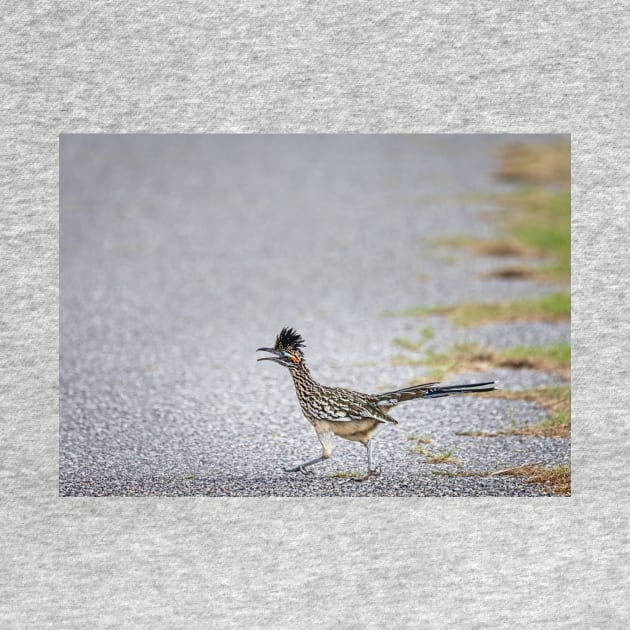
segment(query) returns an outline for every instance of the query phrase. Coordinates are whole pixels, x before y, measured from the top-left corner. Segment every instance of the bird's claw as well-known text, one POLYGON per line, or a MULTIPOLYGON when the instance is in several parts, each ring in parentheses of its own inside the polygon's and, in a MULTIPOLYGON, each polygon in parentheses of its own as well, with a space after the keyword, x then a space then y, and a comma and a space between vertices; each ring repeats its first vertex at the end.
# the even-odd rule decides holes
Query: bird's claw
POLYGON ((381 469, 377 468, 378 469, 373 469, 368 471, 365 475, 361 476, 356 476, 348 477, 339 481, 343 484, 351 482, 363 482, 369 479, 369 478, 379 476, 381 473, 381 469))
POLYGON ((286 472, 300 472, 305 475, 313 474, 315 473, 311 470, 307 469, 302 466, 297 466, 295 467, 282 469, 286 472))

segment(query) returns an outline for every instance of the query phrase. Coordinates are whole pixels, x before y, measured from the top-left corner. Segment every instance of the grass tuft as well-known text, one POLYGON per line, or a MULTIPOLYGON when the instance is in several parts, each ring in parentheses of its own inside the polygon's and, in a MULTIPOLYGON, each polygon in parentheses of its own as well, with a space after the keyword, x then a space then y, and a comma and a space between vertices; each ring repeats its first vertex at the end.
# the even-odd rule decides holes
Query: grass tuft
POLYGON ((544 484, 548 490, 555 494, 563 496, 570 496, 571 492, 571 467, 568 465, 561 465, 554 467, 547 467, 537 464, 531 465, 524 465, 492 472, 475 472, 462 470, 450 471, 436 471, 432 474, 450 477, 488 477, 498 475, 522 476, 526 478, 529 483, 544 484))
POLYGON ((366 477, 366 474, 361 472, 345 471, 340 471, 330 475, 331 478, 337 478, 342 479, 353 478, 362 479, 366 477))
POLYGON ((492 475, 525 476, 530 483, 544 484, 552 493, 564 496, 570 496, 571 492, 571 469, 570 465, 561 465, 554 467, 546 467, 536 464, 531 465, 524 465, 493 472, 492 475))
POLYGON ((485 201, 494 203, 498 210, 484 215, 496 223, 501 235, 493 239, 482 239, 463 236, 454 236, 433 241, 437 245, 465 249, 478 255, 489 256, 536 257, 545 261, 545 265, 530 268, 528 273, 515 274, 508 268, 494 272, 494 277, 511 278, 525 278, 536 281, 570 282, 571 247, 570 146, 567 142, 553 145, 516 144, 510 145, 504 150, 498 178, 522 184, 521 188, 506 194, 484 197, 485 201))
POLYGON ((453 464, 460 465, 463 463, 458 458, 454 456, 454 450, 448 450, 441 453, 433 454, 426 458, 426 462, 430 464, 453 464))
POLYGON ((569 186, 571 178, 571 168, 570 145, 564 142, 543 145, 523 143, 512 143, 503 148, 500 155, 501 163, 497 176, 501 181, 518 182, 530 184, 557 184, 569 186))
POLYGON ((408 437, 409 440, 415 441, 419 444, 429 444, 433 442, 432 438, 415 434, 413 434, 409 436, 408 437))
POLYGON ((454 454, 454 450, 449 450, 439 453, 434 452, 422 445, 430 443, 432 440, 422 442, 418 440, 419 443, 411 448, 412 451, 425 457, 425 462, 429 464, 451 464, 460 465, 463 463, 454 454))
POLYGON ((546 437, 567 439, 571 437, 571 389, 567 386, 541 388, 517 391, 501 390, 488 393, 487 396, 512 400, 523 400, 537 403, 543 406, 550 412, 550 416, 538 424, 515 427, 494 432, 484 431, 478 431, 458 432, 457 435, 471 437, 500 437, 513 435, 546 437))
POLYGON ((496 350, 489 348, 482 348, 476 344, 468 343, 462 343, 454 346, 450 351, 443 353, 437 353, 431 350, 427 351, 424 358, 418 359, 410 359, 406 357, 398 357, 391 360, 402 365, 404 360, 409 365, 424 365, 430 368, 428 378, 441 381, 448 374, 454 372, 466 372, 485 371, 495 368, 526 369, 545 371, 555 373, 567 378, 570 376, 571 356, 571 348, 569 344, 556 344, 548 346, 521 346, 500 350, 496 350))
POLYGON ((424 317, 434 315, 448 316, 457 326, 470 327, 496 322, 535 321, 552 322, 569 320, 571 316, 571 297, 569 292, 564 291, 550 294, 540 297, 504 302, 469 302, 446 307, 416 308, 400 312, 402 316, 424 317))

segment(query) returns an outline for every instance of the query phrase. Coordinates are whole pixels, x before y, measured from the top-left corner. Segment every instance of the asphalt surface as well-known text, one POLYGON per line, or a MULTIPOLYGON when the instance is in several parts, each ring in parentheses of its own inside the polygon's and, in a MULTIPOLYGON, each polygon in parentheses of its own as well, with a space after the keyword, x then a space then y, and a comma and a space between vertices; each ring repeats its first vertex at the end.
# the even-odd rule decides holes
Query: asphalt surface
MULTIPOLYGON (((402 351, 392 341, 397 337, 417 338, 428 323, 437 331, 431 347, 445 350, 458 340, 497 347, 570 341, 569 324, 512 324, 458 330, 442 317, 423 321, 383 314, 408 308, 537 295, 558 289, 522 281, 486 279, 482 274, 502 262, 460 254, 449 258, 430 244, 433 239, 450 235, 490 236, 494 227, 479 217, 484 208, 477 195, 499 189, 492 176, 498 149, 507 139, 489 136, 398 137, 394 136, 131 136, 62 136, 60 155, 60 495, 158 495, 395 496, 546 495, 546 488, 509 476, 448 476, 460 470, 486 472, 533 462, 554 465, 570 461, 569 440, 519 437, 479 438, 456 436, 458 431, 493 430, 543 419, 546 412, 536 404, 476 396, 444 398, 403 404, 391 412, 401 424, 385 428, 376 439, 375 456, 383 474, 363 483, 346 482, 331 475, 365 469, 365 451, 360 445, 337 439, 334 456, 306 476, 281 470, 319 454, 319 442, 299 409, 288 373, 277 364, 256 362, 255 348, 272 344, 281 327, 294 326, 305 337, 307 362, 318 380, 368 392, 403 386, 424 375, 420 366, 393 366, 391 359, 402 351), (413 434, 431 437, 433 452, 451 451, 463 464, 431 464, 410 449, 413 434)), ((453 375, 448 382, 499 379, 504 388, 517 389, 563 382, 559 377, 540 372, 501 369, 481 374, 453 375)))

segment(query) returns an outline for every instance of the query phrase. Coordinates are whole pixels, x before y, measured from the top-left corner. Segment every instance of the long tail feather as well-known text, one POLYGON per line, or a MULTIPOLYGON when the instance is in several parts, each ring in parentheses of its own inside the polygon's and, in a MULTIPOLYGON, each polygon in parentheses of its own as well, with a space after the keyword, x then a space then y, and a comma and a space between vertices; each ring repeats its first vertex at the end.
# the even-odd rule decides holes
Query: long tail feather
POLYGON ((417 398, 435 398, 458 394, 471 393, 478 393, 489 392, 498 389, 494 381, 479 383, 442 386, 438 382, 426 383, 384 393, 378 395, 378 405, 381 407, 391 407, 399 403, 417 398))

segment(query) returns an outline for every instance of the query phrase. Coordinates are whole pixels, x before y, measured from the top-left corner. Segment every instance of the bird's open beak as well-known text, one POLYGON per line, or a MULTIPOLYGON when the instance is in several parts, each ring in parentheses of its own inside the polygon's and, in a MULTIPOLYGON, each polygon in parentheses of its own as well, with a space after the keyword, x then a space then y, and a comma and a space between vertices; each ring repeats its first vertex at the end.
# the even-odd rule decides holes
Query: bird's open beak
POLYGON ((257 361, 270 360, 278 361, 277 360, 277 359, 280 354, 281 353, 273 348, 258 348, 255 352, 262 351, 263 351, 271 353, 276 356, 268 356, 257 359, 257 361))

